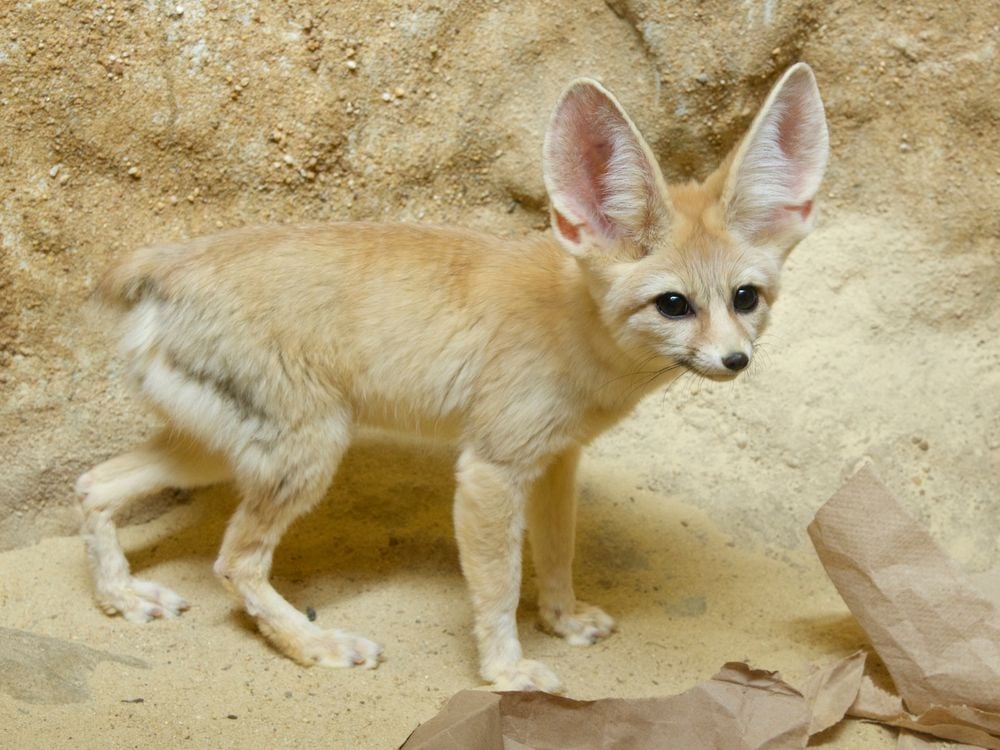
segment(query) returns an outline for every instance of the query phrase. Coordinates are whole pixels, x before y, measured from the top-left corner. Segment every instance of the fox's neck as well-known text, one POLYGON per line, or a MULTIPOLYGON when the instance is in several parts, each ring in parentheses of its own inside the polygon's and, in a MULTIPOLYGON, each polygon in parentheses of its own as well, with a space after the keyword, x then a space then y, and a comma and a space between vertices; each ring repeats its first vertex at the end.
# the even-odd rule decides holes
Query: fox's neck
POLYGON ((580 395, 589 401, 588 410, 602 413, 611 423, 627 414, 643 396, 676 378, 681 370, 665 359, 643 357, 621 345, 612 332, 615 321, 608 320, 602 313, 599 301, 601 293, 600 284, 571 256, 563 250, 554 239, 549 239, 549 253, 557 253, 558 262, 543 265, 552 278, 549 287, 553 292, 549 298, 552 320, 558 321, 558 347, 570 360, 570 371, 580 395))

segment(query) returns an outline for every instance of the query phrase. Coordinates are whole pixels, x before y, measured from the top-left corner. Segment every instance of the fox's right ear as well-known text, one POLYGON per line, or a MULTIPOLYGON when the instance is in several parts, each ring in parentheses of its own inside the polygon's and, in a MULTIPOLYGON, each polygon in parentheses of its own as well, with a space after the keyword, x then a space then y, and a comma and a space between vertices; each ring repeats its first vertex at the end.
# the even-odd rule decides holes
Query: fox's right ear
POLYGON ((633 258, 642 257, 667 228, 668 214, 663 177, 649 147, 613 96, 597 82, 590 79, 578 79, 567 88, 556 107, 545 136, 543 155, 544 178, 551 205, 553 231, 563 246, 574 255, 583 256, 592 250, 607 254, 625 254, 633 258))
POLYGON ((729 228, 752 243, 777 248, 782 257, 811 230, 815 220, 814 203, 829 156, 829 139, 823 105, 813 72, 805 63, 799 63, 791 67, 775 85, 746 135, 734 152, 722 196, 729 228))

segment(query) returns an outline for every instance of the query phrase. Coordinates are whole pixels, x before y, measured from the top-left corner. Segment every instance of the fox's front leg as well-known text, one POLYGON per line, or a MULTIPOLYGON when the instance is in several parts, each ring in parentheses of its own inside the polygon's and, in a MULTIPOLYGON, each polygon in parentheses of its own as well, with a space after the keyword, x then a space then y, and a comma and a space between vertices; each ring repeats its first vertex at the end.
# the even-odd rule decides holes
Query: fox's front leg
POLYGON ((517 629, 516 614, 520 594, 524 509, 528 484, 528 473, 508 464, 492 463, 477 456, 473 450, 467 448, 459 458, 457 468, 457 487, 454 512, 456 533, 462 568, 471 593, 482 676, 498 690, 539 690, 555 692, 562 688, 558 678, 541 663, 523 658, 517 629))
POLYGON ((576 499, 575 475, 579 460, 579 448, 574 448, 558 456, 534 484, 529 498, 527 512, 528 525, 537 579, 539 619, 543 628, 575 645, 589 645, 610 634, 614 628, 614 620, 599 608, 579 602, 575 597, 572 580, 572 569, 575 541, 576 499))

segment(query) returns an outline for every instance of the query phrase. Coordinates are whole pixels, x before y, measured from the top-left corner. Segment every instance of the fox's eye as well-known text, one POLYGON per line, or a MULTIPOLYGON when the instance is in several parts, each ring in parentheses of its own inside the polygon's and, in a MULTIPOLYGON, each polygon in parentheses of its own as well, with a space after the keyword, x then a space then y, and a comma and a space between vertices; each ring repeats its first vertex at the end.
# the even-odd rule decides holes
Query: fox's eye
POLYGON ((672 292, 668 292, 658 296, 655 300, 656 307, 660 314, 669 318, 678 318, 692 315, 693 311, 686 298, 682 295, 672 292))
POLYGON ((733 299, 733 305, 735 310, 739 312, 751 312, 757 307, 759 299, 758 293, 756 288, 752 286, 741 286, 735 291, 733 299))

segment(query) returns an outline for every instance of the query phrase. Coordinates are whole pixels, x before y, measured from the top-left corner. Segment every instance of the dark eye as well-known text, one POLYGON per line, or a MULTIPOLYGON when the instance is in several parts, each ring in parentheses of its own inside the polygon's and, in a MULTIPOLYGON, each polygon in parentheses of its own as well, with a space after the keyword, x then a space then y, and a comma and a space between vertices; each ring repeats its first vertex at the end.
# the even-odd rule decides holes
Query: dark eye
POLYGON ((673 292, 668 292, 659 296, 654 300, 659 313, 668 318, 678 318, 687 316, 693 313, 692 309, 684 296, 673 292))
POLYGON ((739 312, 751 312, 757 307, 759 299, 757 289, 752 286, 742 286, 735 291, 733 299, 733 305, 735 310, 739 312))

